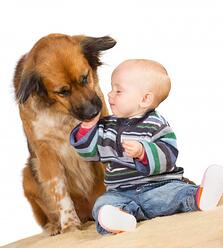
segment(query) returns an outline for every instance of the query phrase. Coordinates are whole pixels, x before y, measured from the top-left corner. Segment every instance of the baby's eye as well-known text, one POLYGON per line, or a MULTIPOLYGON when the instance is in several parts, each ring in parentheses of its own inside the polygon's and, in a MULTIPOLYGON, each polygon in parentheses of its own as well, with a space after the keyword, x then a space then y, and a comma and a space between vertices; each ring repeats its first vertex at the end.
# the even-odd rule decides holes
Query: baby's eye
POLYGON ((118 94, 122 92, 121 90, 117 90, 116 93, 118 94))

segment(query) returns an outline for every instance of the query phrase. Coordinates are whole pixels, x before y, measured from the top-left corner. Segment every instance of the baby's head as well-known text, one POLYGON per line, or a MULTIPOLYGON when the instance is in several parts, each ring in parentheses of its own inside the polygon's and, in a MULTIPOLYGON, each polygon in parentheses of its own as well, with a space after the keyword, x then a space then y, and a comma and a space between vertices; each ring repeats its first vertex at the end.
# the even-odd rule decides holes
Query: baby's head
POLYGON ((169 93, 171 87, 171 83, 167 72, 163 66, 155 61, 142 59, 133 59, 131 60, 126 60, 116 67, 112 74, 112 90, 109 94, 109 101, 113 114, 119 117, 133 117, 137 115, 141 115, 150 109, 155 109, 162 101, 166 99, 169 93))

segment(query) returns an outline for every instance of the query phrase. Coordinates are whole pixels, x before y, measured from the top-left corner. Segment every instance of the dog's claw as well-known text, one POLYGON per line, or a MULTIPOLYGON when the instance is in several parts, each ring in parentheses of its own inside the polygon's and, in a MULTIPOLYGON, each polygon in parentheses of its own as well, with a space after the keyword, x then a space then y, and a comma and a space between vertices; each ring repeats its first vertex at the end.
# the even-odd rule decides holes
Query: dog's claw
POLYGON ((60 234, 61 230, 61 228, 58 224, 48 223, 44 226, 44 229, 48 235, 53 236, 60 234))

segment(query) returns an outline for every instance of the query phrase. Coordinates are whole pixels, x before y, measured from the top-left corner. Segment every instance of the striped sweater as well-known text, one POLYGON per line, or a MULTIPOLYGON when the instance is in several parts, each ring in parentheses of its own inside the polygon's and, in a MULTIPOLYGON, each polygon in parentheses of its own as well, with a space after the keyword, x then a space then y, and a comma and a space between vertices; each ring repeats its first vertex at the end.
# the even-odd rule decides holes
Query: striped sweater
POLYGON ((107 189, 118 188, 116 187, 126 188, 141 184, 145 184, 164 180, 175 179, 182 179, 183 173, 183 169, 175 165, 178 153, 176 142, 176 137, 174 133, 167 122, 157 111, 153 110, 154 111, 149 111, 143 116, 139 118, 134 118, 130 119, 126 118, 117 118, 113 116, 109 116, 102 119, 93 127, 89 131, 86 135, 79 140, 76 141, 75 137, 80 127, 80 124, 72 130, 70 137, 70 142, 72 146, 74 146, 79 155, 87 161, 100 161, 106 164, 105 183, 107 189), (142 164, 140 160, 128 157, 123 150, 122 146, 122 142, 124 139, 135 140, 141 142, 145 150, 148 162, 147 165, 142 164))

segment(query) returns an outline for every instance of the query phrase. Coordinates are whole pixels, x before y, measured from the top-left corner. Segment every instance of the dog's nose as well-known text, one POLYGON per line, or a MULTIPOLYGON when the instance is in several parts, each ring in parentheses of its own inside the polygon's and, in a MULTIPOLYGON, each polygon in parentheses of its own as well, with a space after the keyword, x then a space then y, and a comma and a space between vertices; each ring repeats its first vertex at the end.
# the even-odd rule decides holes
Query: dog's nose
POLYGON ((83 114, 86 120, 89 120, 93 118, 98 115, 98 114, 101 110, 101 107, 99 106, 90 106, 86 109, 85 110, 83 114))
POLYGON ((86 103, 77 107, 73 108, 72 111, 75 117, 78 119, 82 121, 87 120, 89 120, 93 118, 101 111, 102 107, 102 102, 100 98, 97 95, 89 101, 86 101, 86 103))
POLYGON ((100 112, 98 111, 96 111, 96 110, 92 112, 92 116, 94 117, 95 116, 100 112))

